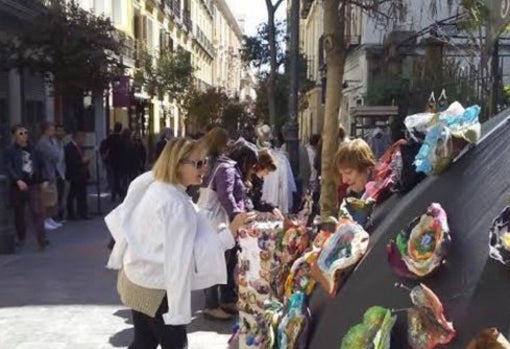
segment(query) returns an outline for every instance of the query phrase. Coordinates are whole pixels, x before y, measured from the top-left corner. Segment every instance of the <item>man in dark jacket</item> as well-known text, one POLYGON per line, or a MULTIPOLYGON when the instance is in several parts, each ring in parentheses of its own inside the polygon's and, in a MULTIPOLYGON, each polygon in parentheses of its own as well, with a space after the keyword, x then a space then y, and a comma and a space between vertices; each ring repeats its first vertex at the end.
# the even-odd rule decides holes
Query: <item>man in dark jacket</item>
POLYGON ((119 196, 122 200, 127 192, 127 187, 125 187, 123 179, 126 175, 126 164, 129 160, 129 157, 133 155, 128 153, 122 135, 123 125, 117 121, 114 126, 114 132, 107 137, 101 145, 101 153, 106 166, 110 166, 112 173, 112 179, 111 198, 113 203, 119 196))
POLYGON ((70 188, 67 200, 67 205, 68 219, 72 220, 80 218, 83 219, 88 219, 87 194, 87 181, 89 174, 88 168, 89 158, 85 155, 83 147, 84 139, 84 133, 80 131, 74 133, 71 141, 64 147, 66 164, 66 177, 70 184, 70 188), (76 201, 78 217, 75 211, 75 200, 76 201))
POLYGON ((11 128, 11 133, 14 141, 6 150, 5 156, 7 173, 10 183, 12 204, 14 208, 14 217, 17 236, 17 242, 18 246, 22 246, 25 242, 26 234, 26 224, 24 212, 27 203, 30 209, 33 224, 40 249, 44 249, 49 243, 47 239, 44 224, 45 214, 42 197, 42 188, 45 184, 47 179, 44 175, 43 165, 36 151, 32 148, 28 142, 28 132, 26 128, 19 123, 11 128))
POLYGON ((167 143, 172 141, 174 137, 174 131, 170 128, 164 128, 160 139, 156 144, 156 147, 155 160, 157 159, 163 150, 167 143))

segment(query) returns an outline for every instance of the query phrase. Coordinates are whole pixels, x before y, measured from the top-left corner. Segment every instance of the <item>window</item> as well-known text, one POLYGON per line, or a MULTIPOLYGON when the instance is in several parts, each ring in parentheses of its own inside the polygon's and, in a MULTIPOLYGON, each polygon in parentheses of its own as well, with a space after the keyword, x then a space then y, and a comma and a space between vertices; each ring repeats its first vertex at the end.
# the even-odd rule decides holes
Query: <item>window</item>
POLYGON ((112 0, 112 19, 114 23, 115 24, 119 26, 123 25, 124 24, 123 7, 123 3, 125 6, 125 0, 112 0))
POLYGON ((78 3, 84 10, 89 11, 92 9, 92 0, 79 0, 78 3))
POLYGON ((106 14, 106 10, 105 1, 103 0, 93 0, 94 2, 94 13, 98 15, 106 14))
POLYGON ((153 50, 155 45, 154 45, 153 26, 153 21, 151 18, 147 17, 145 17, 146 19, 146 40, 148 49, 151 51, 153 50))

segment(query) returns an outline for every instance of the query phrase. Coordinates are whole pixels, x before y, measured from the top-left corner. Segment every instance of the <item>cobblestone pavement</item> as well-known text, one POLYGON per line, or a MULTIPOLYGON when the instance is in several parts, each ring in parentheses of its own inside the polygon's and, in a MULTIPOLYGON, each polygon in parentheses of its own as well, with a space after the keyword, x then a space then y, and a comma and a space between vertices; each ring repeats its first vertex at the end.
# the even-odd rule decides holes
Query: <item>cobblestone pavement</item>
MULTIPOLYGON (((133 334, 130 311, 120 304, 115 288, 115 273, 104 268, 108 253, 106 246, 108 239, 108 233, 101 217, 86 221, 78 221, 68 222, 61 228, 48 234, 51 244, 45 252, 38 252, 34 236, 29 233, 27 246, 14 255, 0 255, 0 349, 91 349, 126 348, 129 344, 133 334)), ((233 323, 221 323, 209 321, 203 318, 198 310, 203 304, 203 292, 195 292, 193 296, 194 321, 188 326, 189 349, 225 349, 233 323)))

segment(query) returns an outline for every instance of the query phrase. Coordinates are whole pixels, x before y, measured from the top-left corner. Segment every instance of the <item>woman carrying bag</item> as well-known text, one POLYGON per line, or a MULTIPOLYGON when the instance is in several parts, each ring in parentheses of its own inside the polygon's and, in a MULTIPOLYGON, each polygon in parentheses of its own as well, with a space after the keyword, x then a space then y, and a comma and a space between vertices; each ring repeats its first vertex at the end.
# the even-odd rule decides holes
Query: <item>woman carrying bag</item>
MULTIPOLYGON (((218 216, 211 214, 210 218, 213 221, 224 219, 233 220, 237 215, 249 211, 248 206, 247 188, 245 184, 258 160, 256 148, 246 143, 238 145, 228 156, 223 154, 217 158, 216 165, 211 171, 211 179, 207 191, 208 195, 201 195, 199 201, 199 205, 205 209, 206 201, 211 213, 213 206, 219 208, 220 204, 222 209, 217 209, 218 216), (217 198, 215 205, 211 203, 212 197, 217 198)), ((235 313, 237 310, 236 302, 237 298, 236 286, 234 278, 234 272, 237 261, 237 249, 234 248, 226 252, 227 266, 227 284, 217 287, 213 287, 206 290, 206 306, 204 310, 204 315, 215 320, 228 320, 232 318, 231 313, 235 313)))
POLYGON ((245 213, 237 215, 228 226, 224 224, 214 227, 185 192, 187 186, 201 184, 207 168, 205 152, 198 142, 186 139, 178 139, 166 145, 151 171, 141 175, 131 183, 125 200, 104 219, 116 243, 106 267, 119 270, 117 286, 122 302, 132 310, 135 335, 129 349, 155 349, 159 345, 164 349, 178 349, 187 348, 187 338, 185 325, 191 322, 191 291, 226 282, 224 251, 235 246, 234 233, 253 216, 245 213))

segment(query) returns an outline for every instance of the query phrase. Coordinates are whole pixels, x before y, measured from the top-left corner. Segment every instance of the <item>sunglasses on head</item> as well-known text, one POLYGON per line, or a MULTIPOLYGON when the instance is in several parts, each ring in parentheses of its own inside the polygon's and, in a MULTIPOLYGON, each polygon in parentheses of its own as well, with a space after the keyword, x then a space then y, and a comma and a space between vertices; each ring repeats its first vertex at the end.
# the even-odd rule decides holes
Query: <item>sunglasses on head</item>
POLYGON ((205 159, 197 160, 192 160, 184 159, 180 161, 182 165, 183 164, 189 164, 193 165, 196 169, 201 169, 206 166, 207 166, 208 162, 208 160, 206 157, 205 159))

